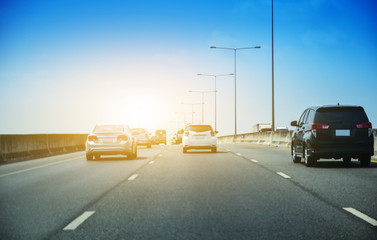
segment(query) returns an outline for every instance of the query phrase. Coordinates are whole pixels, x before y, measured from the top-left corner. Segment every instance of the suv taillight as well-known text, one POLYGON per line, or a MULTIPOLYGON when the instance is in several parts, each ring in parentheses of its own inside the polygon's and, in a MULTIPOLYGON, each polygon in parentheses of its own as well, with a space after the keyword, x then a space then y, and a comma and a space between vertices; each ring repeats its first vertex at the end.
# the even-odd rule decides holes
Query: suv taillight
POLYGON ((358 128, 372 128, 372 126, 371 122, 364 122, 366 123, 362 123, 356 124, 357 129, 358 128))
POLYGON ((330 125, 324 124, 313 123, 311 127, 312 130, 317 129, 329 129, 330 127, 330 125))
POLYGON ((211 136, 215 136, 215 134, 212 130, 211 132, 211 136))
POLYGON ((98 141, 98 137, 94 135, 89 135, 88 137, 88 141, 98 141))
POLYGON ((372 123, 370 122, 366 122, 362 123, 356 124, 356 127, 360 129, 363 129, 368 128, 368 137, 370 137, 371 136, 373 131, 372 127, 372 123))
POLYGON ((185 136, 189 136, 189 131, 185 131, 184 134, 185 136))
POLYGON ((117 141, 127 141, 128 139, 129 138, 125 135, 119 135, 117 139, 119 140, 117 141))

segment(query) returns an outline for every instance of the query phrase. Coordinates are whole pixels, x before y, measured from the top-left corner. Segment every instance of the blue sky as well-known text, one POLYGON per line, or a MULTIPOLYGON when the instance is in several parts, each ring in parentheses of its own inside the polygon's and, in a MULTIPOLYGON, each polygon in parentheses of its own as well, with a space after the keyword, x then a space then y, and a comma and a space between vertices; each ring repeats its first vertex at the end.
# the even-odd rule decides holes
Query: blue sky
MULTIPOLYGON (((212 46, 237 47, 261 46, 261 48, 237 51, 237 133, 251 132, 253 124, 271 121, 271 1, 258 0, 240 1, 175 1, 171 0, 117 1, 53 0, 36 1, 2 0, 0 4, 0 99, 1 103, 0 134, 45 133, 87 133, 97 122, 127 122, 132 127, 145 127, 152 130, 165 127, 171 132, 182 126, 185 119, 191 121, 191 105, 182 105, 181 102, 201 103, 201 95, 187 90, 214 90, 213 78, 199 76, 195 74, 221 74, 234 72, 234 60, 232 51, 208 48, 212 46)), ((377 3, 372 0, 351 1, 311 0, 274 0, 275 92, 275 112, 276 126, 288 126, 291 120, 296 120, 305 108, 312 105, 341 104, 360 105, 364 107, 373 126, 377 126, 376 90, 377 86, 377 3)), ((234 134, 234 77, 226 76, 217 79, 217 124, 221 135, 234 134)), ((207 93, 205 97, 205 122, 214 124, 214 93, 207 93)), ((195 121, 201 121, 201 105, 195 105, 195 121)))

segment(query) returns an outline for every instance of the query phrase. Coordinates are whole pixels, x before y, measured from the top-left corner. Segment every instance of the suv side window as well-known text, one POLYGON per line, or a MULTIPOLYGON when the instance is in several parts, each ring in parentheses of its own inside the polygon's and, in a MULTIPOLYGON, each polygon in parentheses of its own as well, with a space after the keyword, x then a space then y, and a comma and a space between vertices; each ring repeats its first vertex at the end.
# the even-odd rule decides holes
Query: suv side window
POLYGON ((308 114, 308 116, 306 120, 306 123, 313 123, 314 121, 315 111, 311 109, 308 114))
POLYGON ((301 126, 304 122, 304 120, 308 111, 309 110, 305 110, 303 114, 301 116, 299 120, 298 125, 301 126))

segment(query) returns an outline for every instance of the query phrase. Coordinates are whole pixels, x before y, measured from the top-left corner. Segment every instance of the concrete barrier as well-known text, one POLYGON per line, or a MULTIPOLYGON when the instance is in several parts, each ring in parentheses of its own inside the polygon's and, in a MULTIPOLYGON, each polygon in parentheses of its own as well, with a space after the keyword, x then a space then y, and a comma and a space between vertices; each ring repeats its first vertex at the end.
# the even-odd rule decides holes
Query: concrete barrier
POLYGON ((50 156, 58 154, 76 151, 80 151, 85 149, 85 142, 88 134, 31 134, 27 135, 0 135, 0 163, 6 163, 15 161, 31 159, 39 157, 50 156))
MULTIPOLYGON (((267 131, 269 132, 264 132, 250 133, 235 135, 222 136, 218 137, 219 143, 249 143, 268 146, 279 147, 283 147, 290 148, 291 142, 292 131, 286 132, 275 132, 267 131)), ((373 129, 374 139, 374 149, 375 153, 372 158, 377 160, 377 129, 373 129)))

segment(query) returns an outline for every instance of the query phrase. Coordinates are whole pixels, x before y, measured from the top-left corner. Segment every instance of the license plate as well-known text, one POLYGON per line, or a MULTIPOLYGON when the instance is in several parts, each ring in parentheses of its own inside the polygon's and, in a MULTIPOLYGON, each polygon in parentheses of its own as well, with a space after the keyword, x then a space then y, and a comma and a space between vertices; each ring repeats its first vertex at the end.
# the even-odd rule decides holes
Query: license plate
POLYGON ((112 143, 115 141, 112 139, 102 139, 102 142, 105 143, 112 143))
POLYGON ((205 138, 203 137, 205 136, 196 136, 196 139, 200 140, 205 138))
POLYGON ((335 133, 336 136, 350 136, 350 130, 336 130, 335 133))

